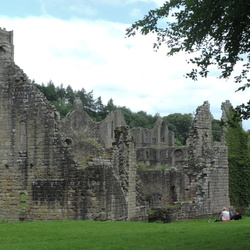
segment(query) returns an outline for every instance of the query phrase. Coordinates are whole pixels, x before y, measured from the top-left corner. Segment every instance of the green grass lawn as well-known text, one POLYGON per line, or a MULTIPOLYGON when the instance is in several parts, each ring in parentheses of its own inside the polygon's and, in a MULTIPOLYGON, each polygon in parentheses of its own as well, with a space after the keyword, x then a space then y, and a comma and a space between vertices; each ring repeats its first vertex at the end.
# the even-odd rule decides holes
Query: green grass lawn
POLYGON ((182 222, 178 222, 166 224, 160 223, 124 222, 106 222, 84 221, 63 221, 41 222, 27 222, 5 223, 0 223, 0 249, 10 250, 9 249, 17 250, 21 249, 30 250, 36 250, 65 249, 69 250, 80 249, 137 249, 142 249, 146 250, 151 249, 211 249, 250 249, 250 217, 246 217, 240 221, 210 223, 206 220, 201 220, 182 222))

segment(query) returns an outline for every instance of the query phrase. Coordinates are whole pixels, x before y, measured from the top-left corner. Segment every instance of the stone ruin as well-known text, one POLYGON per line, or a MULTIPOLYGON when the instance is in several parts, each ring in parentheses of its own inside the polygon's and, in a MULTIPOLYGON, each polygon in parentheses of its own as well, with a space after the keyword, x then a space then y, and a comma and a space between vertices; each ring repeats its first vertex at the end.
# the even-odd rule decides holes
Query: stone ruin
MULTIPOLYGON (((205 101, 202 106, 198 107, 186 146, 180 147, 174 146, 174 134, 160 117, 152 130, 141 128, 128 129, 123 117, 119 110, 110 113, 106 119, 101 122, 94 122, 84 111, 80 100, 76 99, 72 111, 64 119, 60 119, 60 115, 37 88, 33 85, 26 75, 14 62, 13 33, 0 28, 0 164, 0 220, 16 221, 53 220, 77 220, 148 221, 148 211, 153 210, 164 215, 165 221, 172 221, 205 217, 217 214, 223 206, 229 206, 227 148, 224 141, 215 143, 212 139, 212 116, 209 109, 209 103, 205 101), (145 165, 147 169, 141 170, 137 167, 141 164, 145 165)), ((230 104, 226 102, 225 108, 230 104)))

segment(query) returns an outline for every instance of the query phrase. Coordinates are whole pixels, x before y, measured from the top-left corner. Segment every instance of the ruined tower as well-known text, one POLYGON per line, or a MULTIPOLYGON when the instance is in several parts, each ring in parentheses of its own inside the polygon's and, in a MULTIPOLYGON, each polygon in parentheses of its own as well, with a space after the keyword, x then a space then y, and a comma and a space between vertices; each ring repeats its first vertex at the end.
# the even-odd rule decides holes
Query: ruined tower
POLYGON ((0 28, 0 60, 4 60, 2 59, 9 60, 14 60, 14 53, 13 36, 13 31, 7 31, 4 29, 0 28))

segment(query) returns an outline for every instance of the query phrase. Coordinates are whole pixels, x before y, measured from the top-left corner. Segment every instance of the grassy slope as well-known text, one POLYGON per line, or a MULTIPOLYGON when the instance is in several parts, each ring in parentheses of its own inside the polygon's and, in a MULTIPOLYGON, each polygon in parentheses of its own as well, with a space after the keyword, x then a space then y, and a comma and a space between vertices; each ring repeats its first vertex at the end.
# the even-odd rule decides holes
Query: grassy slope
POLYGON ((168 224, 156 223, 124 222, 105 222, 83 221, 65 221, 43 222, 0 223, 0 249, 10 250, 11 249, 20 250, 18 249, 33 250, 44 249, 48 250, 53 249, 67 250, 80 249, 136 249, 196 249, 250 249, 250 217, 247 217, 240 221, 209 223, 205 220, 172 223, 168 224))

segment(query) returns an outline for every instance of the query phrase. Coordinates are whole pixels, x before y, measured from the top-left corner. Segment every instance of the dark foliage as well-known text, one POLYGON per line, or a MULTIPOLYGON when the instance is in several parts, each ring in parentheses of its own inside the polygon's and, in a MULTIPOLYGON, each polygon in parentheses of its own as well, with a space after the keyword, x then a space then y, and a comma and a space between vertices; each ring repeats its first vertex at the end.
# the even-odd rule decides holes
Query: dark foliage
POLYGON ((176 113, 163 117, 163 119, 166 123, 167 124, 169 129, 175 133, 175 134, 176 145, 180 145, 178 146, 184 145, 186 144, 186 140, 188 139, 190 129, 192 124, 193 118, 192 114, 185 114, 176 113))
POLYGON ((245 208, 249 206, 250 202, 250 158, 248 150, 248 135, 242 128, 241 123, 235 120, 234 117, 235 113, 233 109, 228 113, 228 118, 229 122, 227 128, 226 140, 228 148, 229 173, 229 188, 230 200, 233 205, 240 208, 244 207, 245 208))

